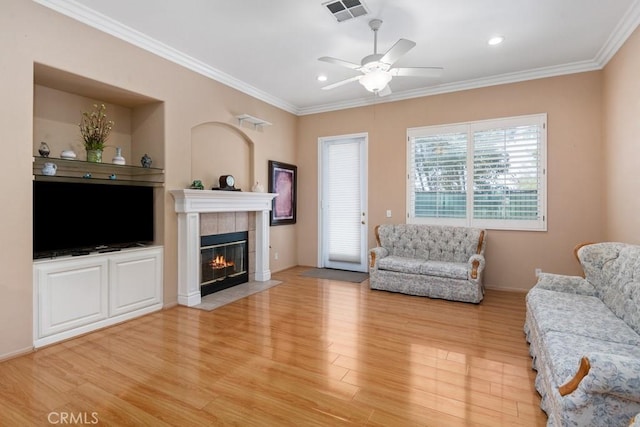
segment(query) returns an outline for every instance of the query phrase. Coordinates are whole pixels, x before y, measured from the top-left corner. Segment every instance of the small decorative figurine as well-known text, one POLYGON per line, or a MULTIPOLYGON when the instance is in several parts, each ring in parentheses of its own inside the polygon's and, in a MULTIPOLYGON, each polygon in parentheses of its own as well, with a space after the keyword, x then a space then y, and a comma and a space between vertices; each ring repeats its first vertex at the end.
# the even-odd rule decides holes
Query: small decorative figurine
POLYGON ((125 159, 122 155, 122 151, 121 147, 116 147, 116 153, 112 160, 113 165, 114 164, 121 165, 125 165, 125 159))
POLYGON ((90 179, 88 178, 92 178, 92 174, 90 172, 86 172, 83 176, 83 178, 90 179))
POLYGON ((109 177, 110 180, 115 180, 117 177, 115 173, 113 175, 112 173, 109 177))
POLYGON ((41 157, 48 157, 50 153, 50 149, 46 142, 42 141, 44 142, 41 142, 38 151, 41 157))
POLYGON ((190 187, 191 189, 204 190, 204 186, 201 180, 194 180, 190 187))
POLYGON ((57 166, 55 163, 47 162, 43 165, 42 171, 43 175, 52 176, 56 175, 57 170, 57 166))
POLYGON ((146 168, 150 168, 152 163, 152 159, 145 153, 143 157, 142 155, 141 162, 142 166, 146 168))
POLYGON ((252 192, 257 192, 261 193, 264 192, 264 187, 259 181, 255 181, 257 182, 252 186, 252 192))

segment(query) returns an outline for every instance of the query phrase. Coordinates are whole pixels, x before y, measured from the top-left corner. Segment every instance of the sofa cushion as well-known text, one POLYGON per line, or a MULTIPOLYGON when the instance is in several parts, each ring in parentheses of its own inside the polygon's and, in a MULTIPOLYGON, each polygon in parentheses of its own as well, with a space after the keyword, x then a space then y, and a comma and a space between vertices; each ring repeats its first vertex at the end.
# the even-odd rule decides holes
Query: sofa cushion
POLYGON ((468 267, 466 263, 460 263, 424 260, 397 256, 388 256, 379 260, 378 269, 383 270, 405 273, 417 274, 442 277, 465 280, 468 279, 468 267))
POLYGON ((543 333, 553 331, 565 333, 617 343, 640 346, 640 336, 622 320, 614 315, 597 297, 559 292, 544 289, 534 288, 527 295, 527 307, 535 318, 539 330, 543 333))
POLYGON ((390 255, 386 257, 382 258, 378 261, 378 269, 398 272, 416 274, 420 274, 421 265, 424 261, 420 259, 390 255))
POLYGON ((545 359, 550 366, 551 372, 556 385, 561 385, 574 376, 578 368, 579 362, 582 357, 595 353, 605 353, 634 358, 640 358, 640 346, 620 344, 572 334, 552 331, 544 334, 541 338, 543 344, 541 350, 545 352, 547 357, 545 359))
POLYGON ((465 263, 434 261, 424 261, 421 266, 420 274, 457 279, 461 279, 463 280, 468 279, 469 266, 465 263))

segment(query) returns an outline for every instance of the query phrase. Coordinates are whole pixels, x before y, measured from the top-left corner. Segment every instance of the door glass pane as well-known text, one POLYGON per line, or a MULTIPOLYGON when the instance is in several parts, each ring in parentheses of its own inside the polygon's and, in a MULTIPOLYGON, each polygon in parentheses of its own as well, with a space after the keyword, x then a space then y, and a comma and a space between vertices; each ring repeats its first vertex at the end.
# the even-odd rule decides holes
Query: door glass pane
POLYGON ((357 139, 344 142, 330 143, 327 148, 328 196, 328 257, 330 261, 338 261, 360 263, 360 258, 362 209, 360 205, 361 185, 360 179, 361 175, 360 164, 360 143, 357 139))

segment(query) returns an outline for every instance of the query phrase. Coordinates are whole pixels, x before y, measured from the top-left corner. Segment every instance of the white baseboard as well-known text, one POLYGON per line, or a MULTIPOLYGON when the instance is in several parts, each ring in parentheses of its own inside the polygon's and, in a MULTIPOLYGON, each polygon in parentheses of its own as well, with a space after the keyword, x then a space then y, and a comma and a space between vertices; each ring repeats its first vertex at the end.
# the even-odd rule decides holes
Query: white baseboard
POLYGON ((522 288, 506 287, 490 285, 485 284, 485 289, 492 290, 503 291, 520 293, 524 293, 528 292, 531 288, 522 288))
POLYGON ((34 351, 34 347, 33 346, 29 346, 22 349, 16 350, 8 353, 2 354, 0 354, 0 362, 4 361, 5 360, 11 359, 28 354, 34 351))

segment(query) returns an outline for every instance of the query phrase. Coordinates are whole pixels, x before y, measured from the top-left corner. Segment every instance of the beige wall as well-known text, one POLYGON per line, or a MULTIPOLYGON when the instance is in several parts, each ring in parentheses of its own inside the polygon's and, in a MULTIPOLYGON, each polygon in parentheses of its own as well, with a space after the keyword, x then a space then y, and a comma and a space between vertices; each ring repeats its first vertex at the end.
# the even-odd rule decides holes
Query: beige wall
POLYGON ((219 177, 223 175, 232 174, 236 181, 234 186, 245 191, 250 191, 252 186, 253 152, 253 143, 237 127, 225 124, 213 123, 206 123, 192 128, 191 143, 191 163, 192 179, 201 180, 207 189, 219 186, 219 177))
POLYGON ((490 230, 488 234, 486 284, 492 288, 528 289, 535 283, 534 268, 540 268, 544 271, 572 274, 580 273, 580 269, 572 254, 573 247, 580 242, 603 239, 602 179, 602 72, 591 72, 414 99, 340 111, 304 116, 299 119, 299 169, 301 178, 298 241, 299 253, 298 262, 303 265, 317 265, 317 146, 319 137, 365 132, 369 132, 369 246, 375 246, 372 227, 381 223, 403 223, 406 217, 406 129, 412 127, 468 121, 546 112, 548 116, 548 232, 526 232, 490 230), (389 219, 384 216, 387 209, 393 210, 393 217, 389 219))
POLYGON ((639 244, 640 240, 640 124, 640 27, 632 35, 605 68, 604 75, 604 107, 605 113, 604 128, 606 161, 604 165, 606 176, 603 202, 606 208, 606 240, 621 241, 639 244))
MULTIPOLYGON (((29 1, 19 0, 4 0, 0 17, 0 53, 0 91, 3 101, 0 105, 0 144, 5 160, 0 170, 0 186, 4 202, 0 224, 0 268, 3 273, 0 278, 0 360, 32 349, 32 246, 31 204, 32 158, 34 151, 34 63, 39 63, 165 102, 163 107, 137 111, 134 115, 164 114, 164 128, 158 132, 157 141, 165 146, 155 152, 164 153, 164 159, 154 159, 154 164, 164 165, 166 185, 160 198, 164 229, 158 234, 163 237, 165 247, 164 272, 164 303, 170 305, 177 301, 177 220, 173 210, 173 201, 167 190, 187 187, 191 179, 191 147, 192 129, 203 123, 218 122, 236 126, 235 115, 246 113, 269 120, 273 125, 261 131, 243 127, 244 132, 254 144, 254 178, 267 183, 267 163, 270 159, 296 163, 296 129, 297 117, 218 83, 29 1)), ((271 260, 271 271, 278 271, 297 264, 295 226, 272 228, 272 245, 279 251, 279 260, 271 260)), ((136 118, 143 128, 145 121, 136 118)), ((133 136, 140 130, 130 129, 133 136)), ((247 177, 240 177, 243 182, 248 182, 247 177)), ((140 158, 136 152, 132 157, 140 158)))

